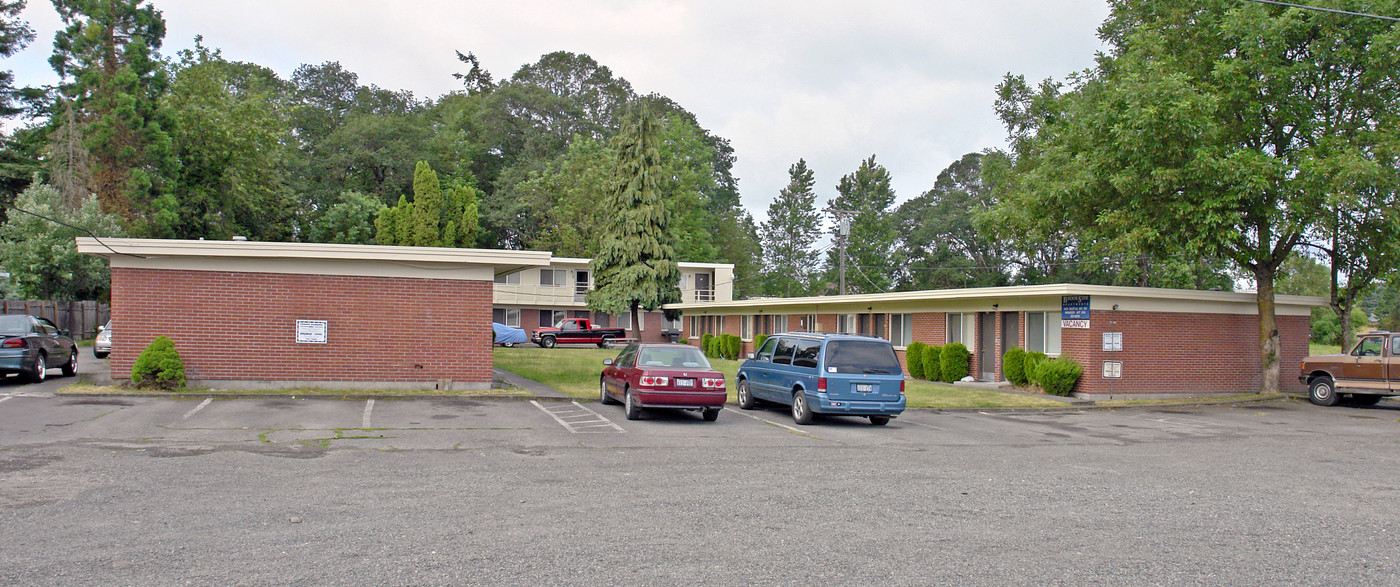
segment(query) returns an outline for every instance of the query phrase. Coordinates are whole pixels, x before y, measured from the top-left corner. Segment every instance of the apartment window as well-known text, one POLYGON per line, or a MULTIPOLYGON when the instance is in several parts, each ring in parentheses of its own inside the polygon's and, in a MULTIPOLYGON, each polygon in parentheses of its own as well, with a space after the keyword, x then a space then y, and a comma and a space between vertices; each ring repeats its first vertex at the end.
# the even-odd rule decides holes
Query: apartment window
POLYGON ((906 346, 913 341, 912 334, 912 314, 889 314, 889 330, 890 334, 889 339, 894 346, 906 346))
POLYGON ((520 309, 507 309, 497 308, 493 310, 493 322, 503 324, 511 327, 520 328, 520 309))
POLYGON ((774 316, 773 328, 775 329, 771 332, 786 332, 788 329, 788 316, 784 315, 774 316))
POLYGON ((540 286, 547 286, 560 287, 568 285, 568 272, 565 270, 558 270, 542 269, 540 272, 540 286))
MULTIPOLYGON (((617 321, 618 327, 627 330, 632 330, 631 315, 630 311, 619 315, 617 321)), ((645 330, 645 311, 638 311, 638 330, 645 330)))
POLYGON ((520 282, 520 272, 517 271, 509 274, 496 276, 494 282, 497 284, 509 284, 518 285, 520 282))
POLYGON ((602 328, 611 328, 612 320, 610 315, 603 313, 594 313, 593 316, 592 321, 595 327, 602 328))
POLYGON ((947 343, 964 343, 963 334, 962 314, 950 313, 946 315, 946 323, 947 343))
POLYGON ((552 326, 562 320, 566 319, 566 312, 559 310, 540 310, 540 326, 547 327, 552 326))
POLYGON ((679 332, 682 328, 682 318, 668 319, 663 317, 664 330, 668 331, 679 332))
POLYGON ((816 332, 819 330, 818 325, 817 316, 811 314, 800 317, 800 326, 802 330, 810 332, 816 332))
POLYGON ((1061 353, 1061 325, 1055 312, 1026 312, 1026 350, 1042 352, 1048 355, 1057 355, 1061 353))
POLYGON ((743 315, 740 318, 740 336, 742 340, 753 340, 753 325, 755 318, 760 318, 755 316, 743 315))
POLYGON ((843 333, 855 333, 859 332, 859 327, 856 314, 845 314, 841 315, 837 315, 837 331, 843 333))

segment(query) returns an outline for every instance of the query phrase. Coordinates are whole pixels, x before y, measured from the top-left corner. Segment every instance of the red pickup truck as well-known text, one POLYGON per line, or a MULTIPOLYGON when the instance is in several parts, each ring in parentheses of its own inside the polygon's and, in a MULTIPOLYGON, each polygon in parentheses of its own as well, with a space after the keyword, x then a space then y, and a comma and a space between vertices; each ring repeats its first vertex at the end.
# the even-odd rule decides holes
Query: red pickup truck
POLYGON ((1347 354, 1312 356, 1306 358, 1301 364, 1300 381, 1309 385, 1309 395, 1312 402, 1319 405, 1330 406, 1339 402, 1342 394, 1348 394, 1355 405, 1373 405, 1384 397, 1400 395, 1400 333, 1372 332, 1363 335, 1352 350, 1347 354))
POLYGON ((616 328, 594 328, 588 319, 571 318, 559 321, 553 327, 543 327, 531 332, 530 340, 541 347, 546 348, 552 348, 559 344, 595 344, 600 348, 607 346, 611 341, 626 338, 626 329, 616 328))

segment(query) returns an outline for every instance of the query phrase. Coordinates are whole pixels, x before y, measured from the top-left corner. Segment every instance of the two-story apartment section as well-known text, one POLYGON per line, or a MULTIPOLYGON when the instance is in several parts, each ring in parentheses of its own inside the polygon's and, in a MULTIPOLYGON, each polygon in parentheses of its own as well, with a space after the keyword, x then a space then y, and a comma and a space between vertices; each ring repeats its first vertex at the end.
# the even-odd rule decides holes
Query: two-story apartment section
MULTIPOLYGON (((612 315, 589 312, 584 297, 595 286, 588 259, 553 257, 549 267, 531 268, 495 277, 492 321, 527 330, 551 325, 565 318, 590 318, 596 326, 632 329, 631 315, 612 315)), ((680 262, 679 266, 682 274, 680 286, 683 303, 704 303, 733 300, 733 264, 680 262)), ((662 311, 641 313, 642 341, 665 341, 666 332, 682 331, 681 321, 665 321, 662 311)))

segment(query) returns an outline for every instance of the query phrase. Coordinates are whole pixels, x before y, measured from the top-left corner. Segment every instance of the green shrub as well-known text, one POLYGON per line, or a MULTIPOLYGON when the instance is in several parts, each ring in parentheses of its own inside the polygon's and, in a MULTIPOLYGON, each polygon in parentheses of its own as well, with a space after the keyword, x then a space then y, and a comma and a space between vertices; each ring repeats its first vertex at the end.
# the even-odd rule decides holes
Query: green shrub
POLYGON ((954 342, 944 347, 940 355, 941 374, 944 381, 951 382, 958 381, 969 374, 970 364, 970 351, 961 343, 954 342))
POLYGON ((703 354, 709 357, 714 357, 715 355, 713 351, 714 347, 714 341, 715 337, 711 334, 706 333, 701 336, 701 347, 703 354))
POLYGON ((1022 363, 1023 365, 1022 371, 1026 379, 1028 384, 1039 385, 1039 382, 1036 376, 1036 369, 1039 364, 1048 361, 1048 357, 1045 353, 1037 351, 1025 353, 1022 363))
POLYGON ((1027 384, 1027 380, 1024 367, 1024 357, 1026 353, 1024 350, 1018 347, 1013 347, 1005 352, 1002 360, 1003 372, 1008 381, 1015 385, 1022 386, 1027 384))
POLYGON ((942 374, 941 360, 942 346, 929 345, 922 348, 922 357, 921 368, 924 374, 924 378, 933 381, 943 381, 942 374))
POLYGON ((1075 384, 1082 374, 1082 368, 1077 362, 1067 358, 1059 358, 1039 363, 1036 368, 1036 379, 1047 394, 1058 396, 1069 396, 1075 384))
POLYGON ((916 379, 924 379, 924 374, 922 356, 924 344, 918 341, 914 341, 907 345, 905 353, 906 370, 909 377, 916 379))
POLYGON ((754 345, 754 352, 756 353, 763 345, 770 336, 767 334, 759 334, 755 336, 754 345))
POLYGON ((720 357, 731 360, 736 360, 742 347, 742 341, 739 336, 730 334, 724 334, 720 336, 720 357))
POLYGON ((131 381, 138 387, 171 390, 183 387, 185 383, 185 371, 181 360, 172 340, 164 336, 158 336, 140 353, 133 366, 131 373, 131 381))

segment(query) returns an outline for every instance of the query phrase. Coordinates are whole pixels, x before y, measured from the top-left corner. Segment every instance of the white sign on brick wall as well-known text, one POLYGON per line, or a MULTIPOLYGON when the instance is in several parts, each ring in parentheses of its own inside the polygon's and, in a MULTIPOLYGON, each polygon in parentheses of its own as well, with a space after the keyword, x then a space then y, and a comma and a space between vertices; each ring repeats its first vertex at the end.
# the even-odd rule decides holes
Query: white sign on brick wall
POLYGON ((323 320, 296 320, 296 343, 302 343, 323 344, 327 343, 328 322, 323 320))

